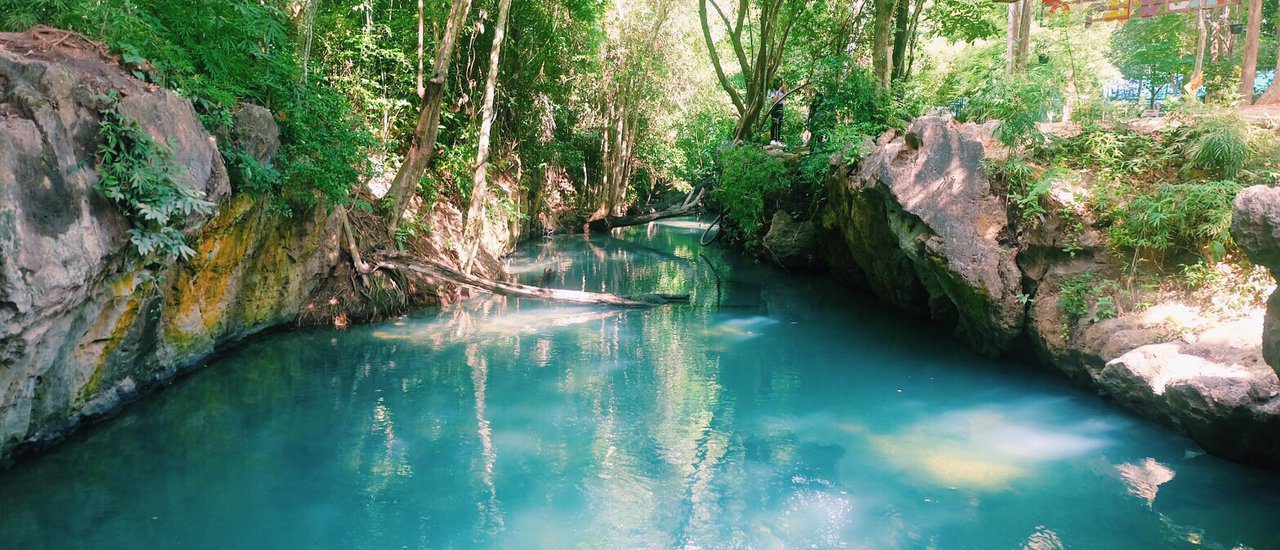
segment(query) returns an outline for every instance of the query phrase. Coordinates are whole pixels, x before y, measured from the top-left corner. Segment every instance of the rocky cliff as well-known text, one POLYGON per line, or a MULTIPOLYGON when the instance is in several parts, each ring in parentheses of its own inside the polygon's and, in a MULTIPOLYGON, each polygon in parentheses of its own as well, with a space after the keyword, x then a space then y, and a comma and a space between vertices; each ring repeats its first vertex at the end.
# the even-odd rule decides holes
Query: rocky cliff
MULTIPOLYGON (((995 356, 1024 346, 1077 383, 1096 390, 1122 406, 1186 433, 1211 453, 1248 463, 1280 469, 1280 381, 1263 360, 1262 312, 1226 318, 1190 305, 1159 299, 1145 308, 1116 306, 1106 315, 1099 315, 1100 303, 1086 302, 1089 312, 1067 312, 1062 306, 1065 294, 1090 291, 1116 273, 1117 260, 1111 257, 1102 235, 1085 223, 1083 229, 1053 214, 1028 228, 1010 217, 1005 197, 982 171, 983 159, 1005 154, 991 139, 991 127, 956 123, 942 116, 916 119, 902 136, 885 135, 869 156, 850 166, 835 161, 823 223, 827 260, 837 277, 867 289, 905 312, 928 316, 954 328, 958 336, 979 351, 995 356), (1078 250, 1066 251, 1069 238, 1078 250)), ((1070 190, 1055 190, 1048 199, 1061 206, 1074 200, 1070 190)))
MULTIPOLYGON (((291 220, 272 215, 243 196, 234 196, 215 139, 204 130, 191 104, 177 95, 127 75, 95 44, 75 35, 0 34, 0 461, 55 439, 79 423, 110 412, 126 400, 168 380, 226 343, 272 326, 293 321, 338 259, 337 224, 322 208, 291 220), (94 187, 99 178, 94 169, 101 113, 109 104, 173 152, 174 181, 218 204, 214 214, 188 221, 185 231, 197 255, 183 263, 145 264, 131 251, 128 219, 94 187)), ((273 122, 259 110, 237 118, 259 120, 236 130, 248 149, 268 161, 275 150, 273 122)))

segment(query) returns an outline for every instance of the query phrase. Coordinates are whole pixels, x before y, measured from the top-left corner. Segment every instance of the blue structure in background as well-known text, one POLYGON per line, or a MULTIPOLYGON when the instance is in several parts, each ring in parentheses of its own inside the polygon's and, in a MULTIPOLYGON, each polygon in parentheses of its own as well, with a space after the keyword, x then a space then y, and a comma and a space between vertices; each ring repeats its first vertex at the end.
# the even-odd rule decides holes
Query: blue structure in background
MULTIPOLYGON (((1150 103, 1152 93, 1146 84, 1127 80, 1121 80, 1104 87, 1103 92, 1104 98, 1114 101, 1126 101, 1138 103, 1150 103)), ((1171 98, 1183 95, 1182 87, 1184 82, 1184 75, 1175 75, 1172 82, 1155 90, 1156 107, 1159 108, 1161 103, 1171 98)), ((1254 86, 1255 96, 1264 92, 1275 79, 1276 70, 1256 74, 1254 86)), ((1203 87, 1196 91, 1199 98, 1203 99, 1205 95, 1203 87)))

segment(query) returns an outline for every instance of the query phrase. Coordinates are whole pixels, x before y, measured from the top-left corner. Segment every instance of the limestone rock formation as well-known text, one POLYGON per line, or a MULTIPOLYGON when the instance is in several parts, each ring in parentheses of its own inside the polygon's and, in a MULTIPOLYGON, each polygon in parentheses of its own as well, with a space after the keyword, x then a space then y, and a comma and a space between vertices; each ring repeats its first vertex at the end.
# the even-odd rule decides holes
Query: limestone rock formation
MULTIPOLYGON (((821 241, 834 274, 909 313, 924 314, 956 327, 957 334, 979 351, 993 355, 1007 352, 1015 342, 1026 342, 1041 360, 1066 374, 1074 383, 1093 389, 1129 409, 1186 433, 1210 452, 1230 459, 1275 468, 1280 466, 1280 380, 1262 358, 1280 346, 1277 299, 1271 299, 1265 339, 1262 314, 1227 319, 1153 294, 1150 307, 1138 308, 1112 303, 1105 314, 1094 296, 1087 313, 1070 315, 1062 305, 1067 288, 1081 276, 1101 283, 1118 270, 1121 261, 1113 256, 1102 233, 1087 219, 1065 220, 1056 215, 1079 195, 1080 189, 1052 188, 1044 200, 1057 202, 1048 215, 1029 225, 1009 218, 1003 200, 980 170, 984 157, 1001 152, 990 141, 990 127, 955 123, 947 117, 917 118, 906 132, 883 135, 871 155, 855 166, 843 166, 836 158, 822 228, 829 232, 821 241)), ((1238 198, 1233 234, 1255 262, 1280 267, 1280 191, 1253 187, 1238 198)))
MULTIPOLYGON (((58 40, 34 33, 0 35, 0 461, 58 437, 80 422, 111 412, 124 400, 168 380, 224 344, 270 326, 295 320, 311 291, 337 259, 336 221, 321 209, 292 221, 271 215, 245 197, 231 198, 226 169, 214 138, 205 131, 188 100, 129 76, 96 44, 73 34, 58 40), (220 206, 209 218, 191 220, 186 229, 196 257, 177 265, 148 265, 138 260, 129 243, 129 221, 97 190, 94 166, 101 112, 113 104, 116 109, 173 152, 175 184, 188 186, 220 206)), ((256 114, 234 132, 247 143, 265 144, 253 154, 268 155, 277 132, 268 112, 245 109, 256 114)))
POLYGON ((829 207, 822 223, 834 235, 829 244, 833 267, 845 278, 865 286, 903 310, 928 313, 935 319, 954 324, 959 337, 986 354, 996 355, 1007 351, 1021 331, 1025 309, 1020 301, 1021 279, 1014 252, 1006 243, 1010 228, 1006 207, 980 168, 990 142, 990 127, 957 124, 945 117, 932 116, 917 118, 903 135, 882 137, 883 145, 830 186, 829 207))
POLYGON ((269 164, 275 160, 280 146, 279 129, 270 111, 263 107, 250 104, 239 107, 234 116, 231 137, 236 147, 246 152, 260 163, 269 164))
MULTIPOLYGON (((1274 277, 1280 272, 1280 189, 1264 186, 1252 186, 1241 191, 1235 199, 1231 229, 1232 237, 1254 263, 1267 267, 1274 277)), ((1274 292, 1268 300, 1263 328, 1263 354, 1267 362, 1280 373, 1280 293, 1274 292)))
POLYGON ((780 210, 773 215, 770 227, 763 240, 764 246, 770 258, 786 269, 793 270, 806 270, 813 269, 821 265, 821 258, 818 252, 818 236, 816 224, 813 220, 797 221, 786 211, 780 210))

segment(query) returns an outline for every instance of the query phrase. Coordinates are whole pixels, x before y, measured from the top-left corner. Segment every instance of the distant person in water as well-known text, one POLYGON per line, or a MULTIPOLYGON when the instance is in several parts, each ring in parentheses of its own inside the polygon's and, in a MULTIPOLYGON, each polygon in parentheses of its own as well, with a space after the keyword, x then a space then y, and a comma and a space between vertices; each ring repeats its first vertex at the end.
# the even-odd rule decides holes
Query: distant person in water
POLYGON ((778 145, 782 144, 781 140, 782 132, 784 101, 786 94, 786 88, 785 84, 780 84, 778 88, 773 91, 770 96, 772 105, 769 114, 771 121, 771 144, 778 145))

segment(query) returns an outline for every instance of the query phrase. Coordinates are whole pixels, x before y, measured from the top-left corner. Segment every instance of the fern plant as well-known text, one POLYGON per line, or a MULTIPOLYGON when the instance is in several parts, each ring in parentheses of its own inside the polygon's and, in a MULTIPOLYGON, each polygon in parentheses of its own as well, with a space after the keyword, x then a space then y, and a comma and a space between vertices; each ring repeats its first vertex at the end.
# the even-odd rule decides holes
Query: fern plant
POLYGON ((1220 113, 1204 118, 1191 128, 1185 148, 1189 168, 1197 168, 1212 174, 1216 174, 1229 178, 1236 176, 1248 161, 1252 153, 1250 142, 1249 127, 1236 113, 1220 113))
POLYGON ((113 108, 101 114, 100 141, 95 157, 95 164, 99 177, 96 187, 124 212, 132 227, 129 231, 134 251, 151 263, 189 259, 196 252, 187 245, 180 228, 188 216, 209 214, 214 206, 192 188, 175 182, 173 178, 174 163, 170 149, 156 141, 129 118, 113 108))

